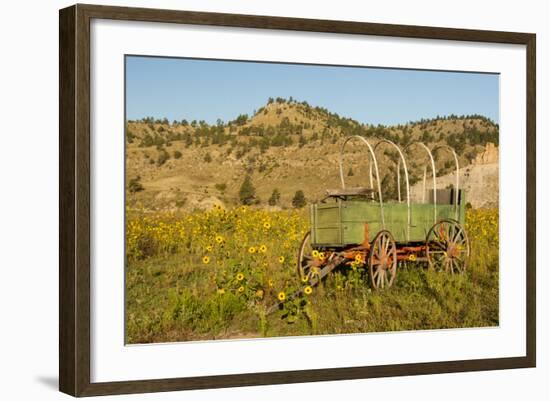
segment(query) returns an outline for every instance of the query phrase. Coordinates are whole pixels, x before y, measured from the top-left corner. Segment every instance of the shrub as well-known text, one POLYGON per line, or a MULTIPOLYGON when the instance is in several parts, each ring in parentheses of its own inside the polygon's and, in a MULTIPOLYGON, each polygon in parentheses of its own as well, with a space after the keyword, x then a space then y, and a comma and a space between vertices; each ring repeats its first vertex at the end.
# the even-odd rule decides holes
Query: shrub
POLYGON ((174 159, 180 159, 182 157, 182 153, 181 152, 176 150, 177 151, 174 151, 173 155, 174 159))
POLYGON ((140 181, 141 179, 140 175, 136 177, 129 180, 128 189, 131 193, 134 193, 139 192, 144 190, 144 188, 140 181))
POLYGON ((227 189, 227 185, 224 183, 218 183, 214 185, 216 186, 215 187, 218 191, 223 192, 227 189))
POLYGON ((295 208, 301 208, 305 206, 306 204, 306 199, 303 191, 301 190, 297 190, 292 200, 292 206, 295 208))
POLYGON ((268 200, 268 204, 272 206, 276 205, 279 203, 280 199, 280 194, 279 190, 275 188, 272 193, 270 198, 268 200))
POLYGON ((131 131, 128 128, 126 135, 128 144, 129 143, 133 143, 135 136, 135 134, 131 131))
POLYGON ((163 150, 160 151, 157 160, 157 166, 159 166, 159 167, 166 163, 167 160, 169 160, 170 156, 167 151, 163 149, 163 150))

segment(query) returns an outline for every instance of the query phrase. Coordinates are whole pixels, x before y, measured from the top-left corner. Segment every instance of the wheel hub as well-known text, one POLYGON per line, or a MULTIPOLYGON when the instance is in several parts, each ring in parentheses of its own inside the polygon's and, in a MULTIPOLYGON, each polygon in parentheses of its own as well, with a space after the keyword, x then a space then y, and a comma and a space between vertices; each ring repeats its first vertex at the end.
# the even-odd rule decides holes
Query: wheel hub
POLYGON ((447 251, 447 255, 451 258, 456 258, 459 254, 459 248, 452 244, 448 246, 447 251))

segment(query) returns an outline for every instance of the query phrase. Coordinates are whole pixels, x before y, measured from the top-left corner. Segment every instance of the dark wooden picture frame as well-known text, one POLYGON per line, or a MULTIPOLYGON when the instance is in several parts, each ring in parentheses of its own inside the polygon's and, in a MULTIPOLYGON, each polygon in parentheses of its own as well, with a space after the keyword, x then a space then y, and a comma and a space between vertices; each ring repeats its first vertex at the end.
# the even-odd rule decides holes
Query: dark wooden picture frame
POLYGON ((59 391, 75 396, 85 396, 212 388, 366 378, 534 367, 536 363, 536 269, 535 263, 536 239, 536 85, 536 38, 535 34, 366 23, 244 15, 83 5, 76 5, 60 10, 59 21, 60 70, 59 81, 60 100, 59 107, 60 140, 59 189, 60 258, 59 327, 59 391), (516 357, 357 367, 237 374, 214 376, 92 383, 90 379, 91 352, 90 347, 90 145, 90 23, 93 18, 116 20, 138 21, 333 33, 496 43, 526 45, 527 94, 526 145, 527 150, 526 279, 526 357, 516 357))

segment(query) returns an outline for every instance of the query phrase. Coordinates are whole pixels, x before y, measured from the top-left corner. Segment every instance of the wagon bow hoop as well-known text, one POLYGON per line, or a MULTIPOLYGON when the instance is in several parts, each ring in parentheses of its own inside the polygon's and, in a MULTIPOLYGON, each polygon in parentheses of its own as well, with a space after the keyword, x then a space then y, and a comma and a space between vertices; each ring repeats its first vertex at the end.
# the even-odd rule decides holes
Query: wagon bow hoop
POLYGON ((439 150, 448 150, 454 158, 455 164, 455 203, 454 207, 455 211, 455 220, 458 220, 458 216, 459 210, 458 206, 459 194, 460 187, 459 186, 459 164, 458 157, 454 149, 447 145, 437 145, 433 150, 434 155, 439 150))
POLYGON ((397 144, 390 140, 386 139, 381 139, 375 144, 374 149, 374 153, 380 145, 387 143, 396 149, 399 155, 399 158, 397 162, 397 177, 398 199, 401 203, 400 177, 400 162, 402 162, 405 175, 406 192, 407 212, 407 240, 411 239, 410 238, 411 217, 410 204, 410 190, 408 170, 405 157, 401 149, 397 144))
MULTIPOLYGON (((420 142, 413 142, 404 147, 405 153, 411 146, 417 145, 424 149, 427 154, 429 158, 432 170, 433 190, 434 215, 434 225, 437 220, 437 202, 436 179, 436 174, 435 163, 434 158, 432 152, 424 143, 420 142)), ((424 178, 423 191, 424 194, 426 190, 425 185, 425 180, 424 178)), ((399 168, 398 171, 399 174, 399 168)))
MULTIPOLYGON (((385 223, 383 205, 383 200, 382 196, 378 165, 374 150, 370 143, 363 137, 358 135, 354 135, 345 138, 340 148, 339 161, 339 169, 342 189, 345 189, 345 183, 343 167, 344 154, 345 146, 350 140, 354 139, 358 139, 362 141, 368 147, 372 162, 374 166, 375 173, 381 214, 382 227, 385 227, 385 223)), ((372 180, 371 182, 371 188, 372 186, 372 180)))

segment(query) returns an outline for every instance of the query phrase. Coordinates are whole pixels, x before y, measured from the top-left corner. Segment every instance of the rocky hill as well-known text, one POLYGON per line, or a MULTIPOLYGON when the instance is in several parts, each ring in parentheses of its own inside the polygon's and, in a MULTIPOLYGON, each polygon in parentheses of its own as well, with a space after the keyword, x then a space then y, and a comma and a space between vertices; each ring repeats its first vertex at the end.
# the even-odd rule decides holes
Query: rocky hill
MULTIPOLYGON (((459 184, 466 192, 466 201, 475 208, 491 208, 498 207, 499 191, 499 177, 498 148, 492 143, 488 143, 484 151, 480 152, 472 162, 472 163, 462 167, 459 171, 459 184)), ((454 186, 456 181, 456 174, 453 172, 437 178, 437 188, 448 188, 454 186)), ((411 189, 411 199, 418 200, 422 199, 422 194, 423 186, 421 182, 417 182, 411 189)), ((428 182, 427 191, 431 189, 428 182)))
MULTIPOLYGON (((388 138, 403 148, 413 141, 422 141, 431 147, 446 144, 456 149, 463 169, 464 181, 483 182, 487 168, 487 158, 498 156, 498 126, 483 116, 451 116, 387 127, 361 124, 354 120, 342 117, 325 109, 290 99, 269 99, 268 103, 250 115, 243 114, 230 121, 209 125, 204 122, 155 120, 151 118, 128 122, 126 132, 127 200, 129 207, 142 207, 146 209, 189 209, 207 207, 214 203, 232 205, 241 203, 243 197, 240 191, 246 176, 250 176, 254 196, 246 201, 262 207, 291 207, 295 191, 303 191, 308 202, 323 198, 326 188, 339 188, 338 155, 341 139, 352 134, 363 136, 373 143, 379 138, 388 138), (275 189, 281 196, 272 197, 275 189)), ((345 175, 348 186, 368 185, 368 165, 367 148, 356 142, 346 149, 345 175)), ((389 145, 377 151, 384 194, 387 199, 395 198, 397 191, 395 175, 397 154, 389 145)), ((407 155, 412 184, 420 180, 425 162, 425 155, 411 148, 407 155)), ((441 185, 446 186, 447 175, 452 171, 454 164, 449 158, 442 157, 436 161, 441 185)), ((498 202, 498 178, 495 186, 488 187, 483 195, 488 201, 471 203, 477 205, 498 202)), ((498 177, 498 163, 493 167, 498 177)))

